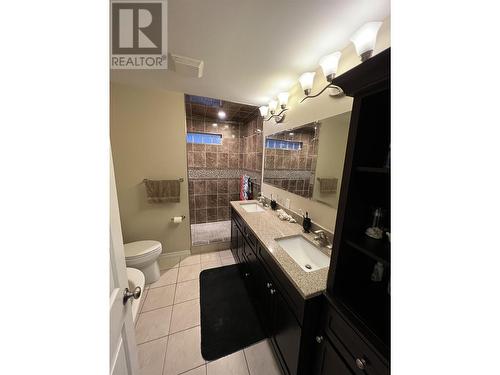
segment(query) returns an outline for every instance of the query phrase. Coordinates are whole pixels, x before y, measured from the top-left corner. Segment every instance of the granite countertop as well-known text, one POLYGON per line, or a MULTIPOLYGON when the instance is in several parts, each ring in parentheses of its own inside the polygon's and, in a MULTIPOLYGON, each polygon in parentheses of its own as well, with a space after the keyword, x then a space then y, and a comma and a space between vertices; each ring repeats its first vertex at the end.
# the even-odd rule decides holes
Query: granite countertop
MULTIPOLYGON (((276 212, 271 210, 269 207, 265 207, 266 212, 259 212, 255 213, 247 212, 241 207, 241 201, 231 201, 230 204, 239 214, 264 246, 264 248, 274 259, 284 273, 305 299, 307 299, 322 293, 326 289, 326 285, 328 273, 328 267, 315 271, 305 272, 275 240, 277 238, 299 234, 313 241, 314 234, 303 232, 302 226, 296 223, 290 223, 279 219, 276 212)), ((322 247, 321 250, 330 257, 332 250, 322 247)), ((255 200, 250 200, 243 203, 259 203, 255 200)))

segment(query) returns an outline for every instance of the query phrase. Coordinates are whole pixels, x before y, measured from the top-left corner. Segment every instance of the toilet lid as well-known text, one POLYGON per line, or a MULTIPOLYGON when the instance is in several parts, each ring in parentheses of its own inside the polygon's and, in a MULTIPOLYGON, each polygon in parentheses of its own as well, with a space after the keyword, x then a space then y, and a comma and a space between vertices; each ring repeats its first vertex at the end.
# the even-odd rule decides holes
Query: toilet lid
POLYGON ((161 250, 161 243, 157 241, 149 240, 145 240, 143 241, 138 241, 125 244, 124 247, 125 257, 131 257, 143 255, 152 252, 156 250, 161 250))

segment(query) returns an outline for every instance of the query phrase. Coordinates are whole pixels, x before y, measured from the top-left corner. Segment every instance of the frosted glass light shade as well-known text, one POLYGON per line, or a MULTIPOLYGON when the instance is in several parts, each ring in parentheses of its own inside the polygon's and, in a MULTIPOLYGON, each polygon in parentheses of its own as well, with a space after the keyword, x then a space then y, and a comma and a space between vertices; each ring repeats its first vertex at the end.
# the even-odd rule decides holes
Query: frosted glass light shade
POLYGON ((337 51, 324 57, 319 61, 319 65, 321 66, 323 73, 328 81, 332 81, 337 71, 339 61, 341 56, 341 52, 337 51))
POLYGON ((350 39, 353 43, 355 47, 357 53, 361 58, 362 61, 364 61, 370 57, 375 46, 376 38, 378 32, 383 22, 369 22, 365 24, 354 33, 350 39))
POLYGON ((278 94, 278 99, 280 106, 282 109, 286 108, 287 102, 288 104, 288 98, 289 96, 288 92, 283 92, 278 94))
POLYGON ((266 117, 268 114, 269 109, 268 106, 263 106, 259 107, 259 110, 262 117, 266 117))
POLYGON ((315 72, 304 72, 299 78, 299 82, 305 94, 305 95, 309 95, 313 86, 315 72))
POLYGON ((274 113, 277 107, 278 103, 277 101, 273 99, 274 100, 272 100, 268 103, 269 111, 272 113, 274 113))

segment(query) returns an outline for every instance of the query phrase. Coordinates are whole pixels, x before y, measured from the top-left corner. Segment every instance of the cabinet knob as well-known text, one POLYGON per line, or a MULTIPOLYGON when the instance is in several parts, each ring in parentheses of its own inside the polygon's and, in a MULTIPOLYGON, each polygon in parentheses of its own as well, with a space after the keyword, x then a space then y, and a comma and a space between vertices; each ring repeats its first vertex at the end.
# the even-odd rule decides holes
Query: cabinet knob
POLYGON ((323 336, 316 336, 315 340, 316 340, 317 343, 322 343, 324 339, 323 336))
POLYGON ((276 290, 272 289, 270 289, 270 292, 272 295, 275 294, 276 290))
POLYGON ((268 282, 266 285, 268 289, 272 287, 272 284, 268 282))
POLYGON ((355 362, 356 362, 356 364, 357 368, 361 370, 365 370, 366 366, 366 360, 362 358, 357 358, 355 362))

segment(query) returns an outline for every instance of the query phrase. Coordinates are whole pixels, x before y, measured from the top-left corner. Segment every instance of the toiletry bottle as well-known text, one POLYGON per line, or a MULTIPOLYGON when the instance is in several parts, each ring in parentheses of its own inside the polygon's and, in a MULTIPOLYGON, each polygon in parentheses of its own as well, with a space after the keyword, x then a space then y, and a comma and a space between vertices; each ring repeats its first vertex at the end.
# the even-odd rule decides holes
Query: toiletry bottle
POLYGON ((276 210, 277 208, 277 204, 275 200, 274 201, 273 196, 271 193, 271 201, 270 203, 272 210, 276 210))
POLYGON ((303 218, 303 228, 305 233, 309 233, 311 228, 311 220, 308 215, 308 212, 306 212, 305 216, 303 218))

